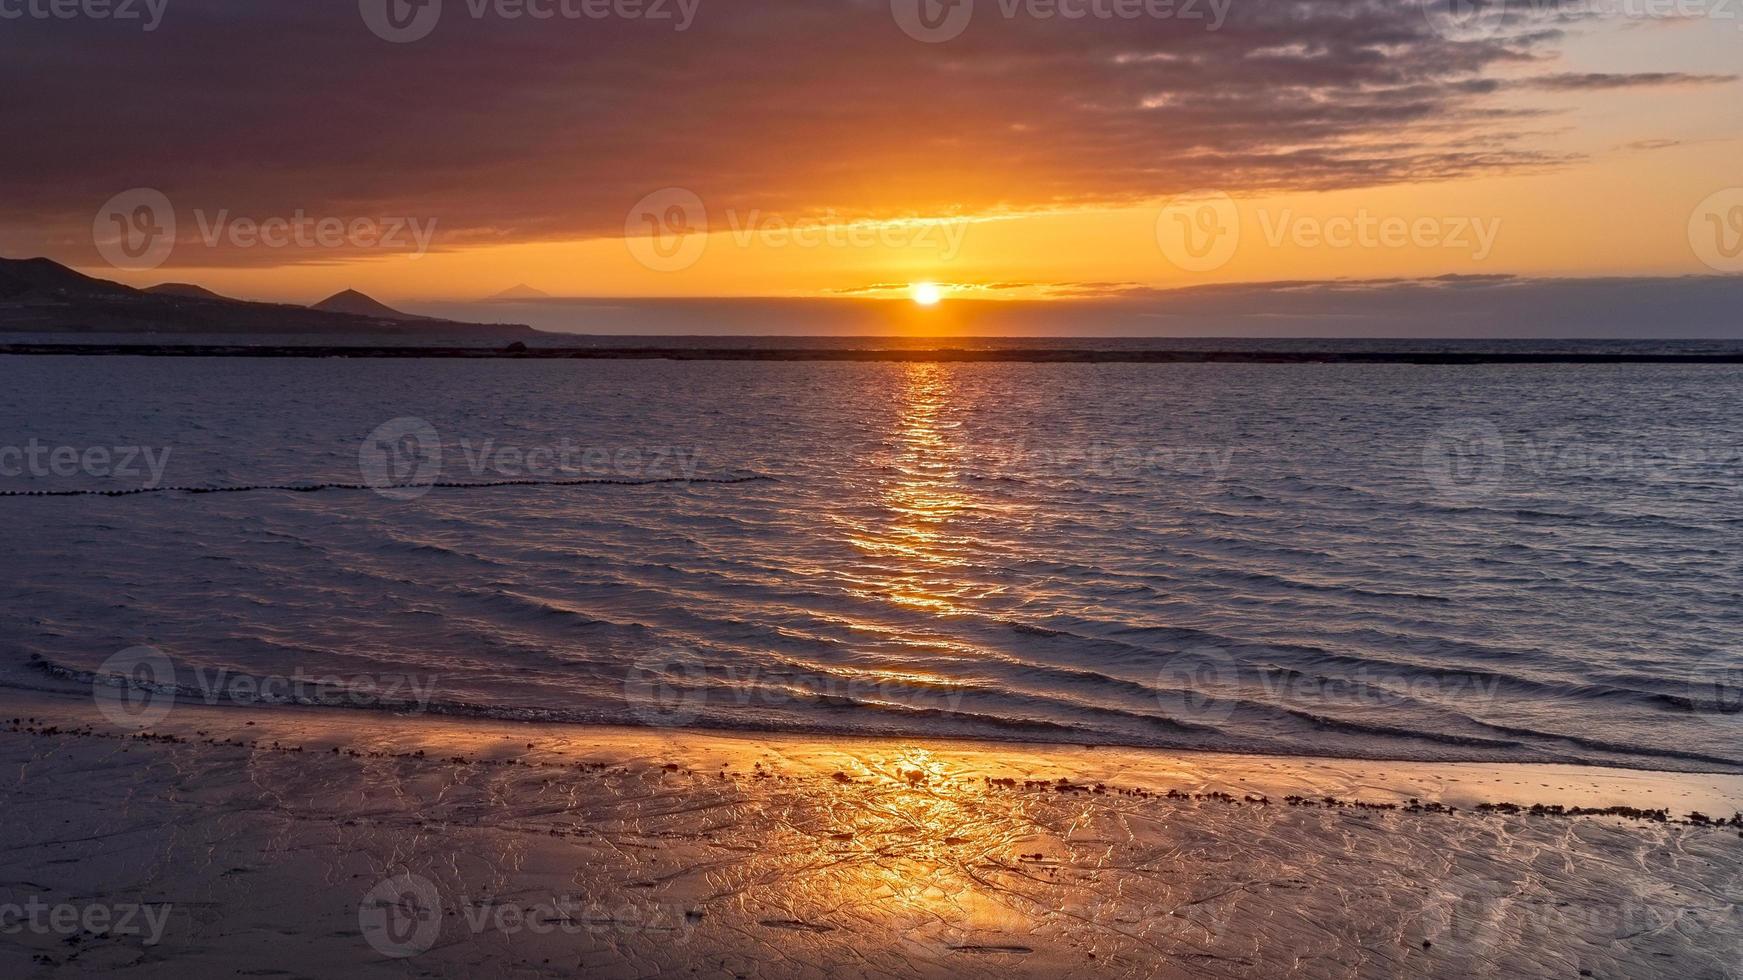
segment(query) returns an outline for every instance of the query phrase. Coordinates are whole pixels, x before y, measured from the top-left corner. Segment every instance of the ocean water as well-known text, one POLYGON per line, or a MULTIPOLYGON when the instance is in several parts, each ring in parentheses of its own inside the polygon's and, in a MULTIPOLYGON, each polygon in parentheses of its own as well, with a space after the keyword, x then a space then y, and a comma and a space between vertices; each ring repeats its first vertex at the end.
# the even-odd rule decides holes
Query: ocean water
MULTIPOLYGON (((1619 354, 1648 355, 1743 354, 1743 340, 1736 339, 1394 338, 1089 337, 897 336, 698 335, 582 334, 541 331, 523 340, 531 347, 770 349, 821 350, 866 349, 1050 350, 1236 352, 1504 353, 1619 354)), ((490 348, 503 346, 503 338, 485 335, 430 337, 402 333, 340 337, 305 334, 257 334, 245 336, 174 333, 28 333, 0 334, 0 342, 35 344, 166 345, 364 346, 381 347, 429 345, 490 348)))
POLYGON ((160 489, 136 496, 0 497, 0 684, 55 687, 135 685, 178 697, 231 702, 302 700, 342 710, 433 711, 547 720, 1114 744, 1378 758, 1566 761, 1649 768, 1743 772, 1743 594, 1743 370, 1718 366, 1103 365, 262 360, 0 357, 0 491, 160 489), (195 494, 163 487, 307 486, 326 482, 390 488, 195 494))

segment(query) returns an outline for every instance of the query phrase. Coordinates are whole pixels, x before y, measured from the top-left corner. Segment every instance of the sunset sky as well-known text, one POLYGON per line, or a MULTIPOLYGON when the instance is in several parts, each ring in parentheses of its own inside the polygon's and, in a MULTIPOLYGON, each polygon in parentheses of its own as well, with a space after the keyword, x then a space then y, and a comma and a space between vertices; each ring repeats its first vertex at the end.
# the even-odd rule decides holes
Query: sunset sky
MULTIPOLYGON (((1110 17, 1116 0, 1081 0, 1084 18, 1036 17, 1045 4, 976 0, 955 37, 916 40, 913 0, 696 0, 619 4, 603 19, 532 0, 552 18, 513 17, 520 4, 451 0, 441 7, 401 9, 418 38, 380 36, 379 2, 168 0, 157 21, 0 18, 0 109, 12 135, 1 150, 0 255, 49 257, 135 285, 191 280, 236 297, 307 302, 348 286, 402 305, 451 310, 522 283, 555 297, 897 299, 907 304, 915 283, 937 283, 946 307, 969 300, 1128 304, 1140 297, 1274 295, 1270 284, 1382 280, 1389 296, 1445 292, 1419 281, 1630 289, 1648 307, 1678 278, 1743 272, 1727 245, 1742 238, 1743 146, 1743 9, 1626 3, 1520 4, 1463 18, 1413 2, 1203 0, 1110 17), (175 247, 157 268, 117 269, 102 251, 103 210, 135 188, 158 190, 174 209, 175 247), (271 248, 234 223, 303 217, 348 230, 334 239, 271 248), (1239 224, 1224 253, 1181 256, 1181 233, 1224 234, 1239 224), (652 220, 669 235, 641 239, 652 220), (404 227, 385 248, 374 236, 404 227)), ((1734 281, 1700 285, 1734 309, 1734 281)))

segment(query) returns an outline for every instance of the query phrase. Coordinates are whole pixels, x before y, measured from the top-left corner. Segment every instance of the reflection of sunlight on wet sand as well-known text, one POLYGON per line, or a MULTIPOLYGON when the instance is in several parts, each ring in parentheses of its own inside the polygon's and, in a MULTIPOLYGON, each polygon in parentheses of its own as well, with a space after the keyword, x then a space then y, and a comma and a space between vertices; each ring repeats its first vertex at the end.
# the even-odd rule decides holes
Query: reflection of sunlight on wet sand
POLYGON ((833 780, 834 790, 790 825, 797 839, 767 856, 764 880, 779 883, 777 892, 762 896, 787 910, 795 921, 821 921, 834 912, 851 910, 880 932, 899 937, 917 959, 943 958, 970 936, 1021 935, 1032 925, 1031 915, 1011 893, 990 886, 987 879, 1012 863, 1019 843, 1028 843, 1042 831, 1017 809, 989 804, 979 783, 952 776, 951 767, 922 748, 903 748, 859 755, 853 773, 843 772, 833 780))
POLYGON ((268 712, 182 703, 148 736, 117 726, 89 699, 0 690, 5 715, 37 719, 0 742, 9 771, 23 775, 6 799, 25 844, 17 877, 66 894, 209 894, 194 928, 169 928, 160 961, 226 955, 258 957, 262 935, 276 938, 298 974, 326 975, 358 955, 360 899, 388 874, 420 875, 444 899, 438 937, 409 967, 425 975, 892 977, 1005 980, 1015 976, 1217 978, 1288 976, 1564 976, 1583 963, 1596 976, 1726 976, 1743 938, 1735 910, 1737 864, 1732 830, 1605 819, 1359 808, 1349 800, 1285 802, 1284 792, 1379 799, 1508 797, 1566 803, 1668 802, 1725 813, 1743 800, 1743 777, 1607 771, 1587 767, 1280 759, 1109 748, 773 736, 545 725, 430 715, 407 717, 290 708, 268 712), (473 925, 480 901, 516 915, 473 925), (563 895, 574 913, 533 915, 563 895))

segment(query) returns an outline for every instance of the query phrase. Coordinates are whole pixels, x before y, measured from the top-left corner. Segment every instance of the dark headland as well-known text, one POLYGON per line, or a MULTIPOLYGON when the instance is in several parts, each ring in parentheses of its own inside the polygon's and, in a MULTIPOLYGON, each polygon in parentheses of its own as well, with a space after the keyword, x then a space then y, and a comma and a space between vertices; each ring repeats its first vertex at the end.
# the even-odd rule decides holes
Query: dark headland
POLYGON ((189 283, 167 283, 147 289, 137 289, 107 280, 87 276, 46 258, 16 260, 0 258, 0 333, 136 334, 303 335, 346 337, 375 334, 438 340, 481 339, 505 342, 537 335, 525 325, 469 323, 414 316, 393 309, 349 289, 312 306, 235 300, 189 283))

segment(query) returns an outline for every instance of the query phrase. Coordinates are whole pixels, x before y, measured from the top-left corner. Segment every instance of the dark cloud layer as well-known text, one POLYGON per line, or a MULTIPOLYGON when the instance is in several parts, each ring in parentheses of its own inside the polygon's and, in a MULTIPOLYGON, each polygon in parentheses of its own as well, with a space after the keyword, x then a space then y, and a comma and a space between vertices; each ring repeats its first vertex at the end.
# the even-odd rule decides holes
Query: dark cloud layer
MULTIPOLYGON (((367 30, 356 2, 174 0, 156 31, 114 21, 25 20, 0 22, 0 113, 11 135, 0 151, 8 191, 0 205, 0 248, 88 261, 90 217, 113 192, 142 185, 165 190, 183 214, 195 209, 244 216, 401 216, 439 219, 439 247, 621 232, 630 205, 653 188, 688 186, 712 208, 853 215, 1016 210, 1149 199, 1206 185, 1237 190, 1341 188, 1555 166, 1518 131, 1530 114, 1501 105, 1495 70, 1546 54, 1558 39, 1554 30, 1459 41, 1413 3, 1391 0, 1234 1, 1218 30, 1206 19, 1038 20, 984 0, 962 36, 943 44, 918 43, 899 28, 887 0, 702 0, 687 31, 668 21, 473 18, 470 0, 449 0, 433 33, 416 43, 389 44, 367 30)), ((284 262, 293 256, 259 248, 229 258, 239 262, 284 262)), ((184 216, 182 237, 199 234, 184 216)))
POLYGON ((1527 84, 1533 87, 1556 91, 1586 91, 1726 84, 1737 81, 1738 75, 1720 74, 1695 74, 1679 72, 1643 72, 1639 73, 1565 73, 1531 79, 1527 84))

